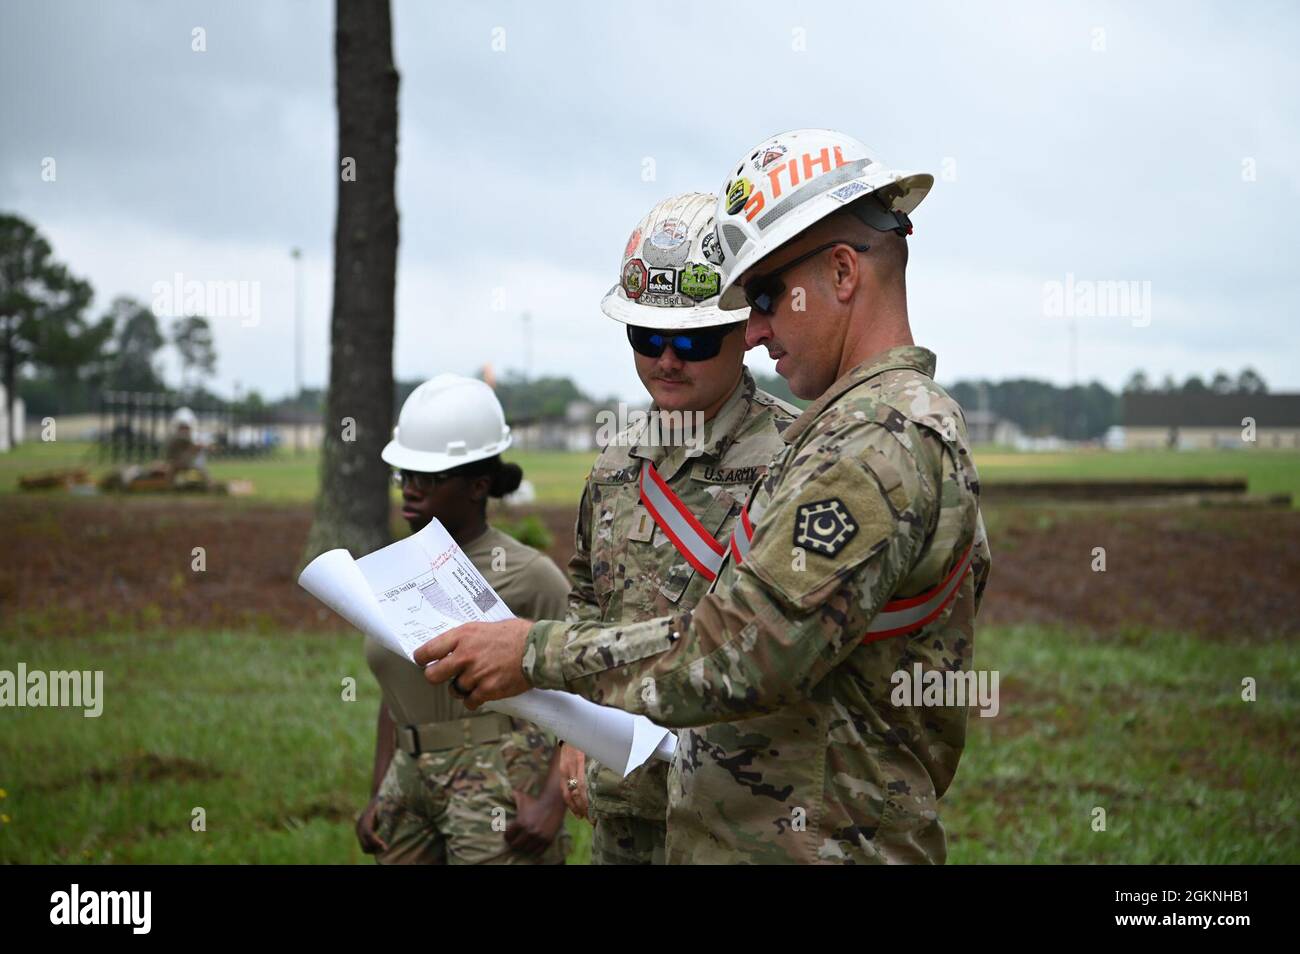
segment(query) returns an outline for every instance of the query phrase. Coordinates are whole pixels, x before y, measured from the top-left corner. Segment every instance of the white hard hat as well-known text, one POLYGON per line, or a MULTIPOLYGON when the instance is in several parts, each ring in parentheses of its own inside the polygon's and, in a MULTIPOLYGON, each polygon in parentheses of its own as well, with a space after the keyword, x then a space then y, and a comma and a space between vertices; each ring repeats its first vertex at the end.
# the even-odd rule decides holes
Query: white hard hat
POLYGON ((192 430, 196 428, 197 424, 197 418, 194 412, 188 407, 180 407, 173 413, 171 421, 173 428, 178 429, 182 426, 187 426, 192 430))
MULTIPOLYGON (((799 129, 775 135, 746 154, 727 176, 716 210, 716 227, 723 252, 727 256, 719 305, 725 311, 746 308, 743 290, 734 283, 751 266, 823 218, 867 196, 875 195, 882 214, 903 213, 897 222, 906 225, 907 217, 926 195, 935 181, 929 173, 899 172, 886 167, 865 144, 842 133, 821 129, 799 129)), ((896 227, 892 217, 884 227, 896 227)))
POLYGON ((501 405, 490 387, 482 381, 443 373, 423 383, 415 389, 403 404, 392 438, 381 453, 382 460, 396 468, 426 473, 436 473, 497 455, 510 446, 511 438, 501 405))
POLYGON ((620 263, 620 280, 601 300, 603 314, 622 323, 658 329, 681 330, 736 323, 745 316, 723 313, 717 306, 723 259, 712 224, 717 197, 703 193, 687 193, 661 201, 641 221, 629 236, 620 263))

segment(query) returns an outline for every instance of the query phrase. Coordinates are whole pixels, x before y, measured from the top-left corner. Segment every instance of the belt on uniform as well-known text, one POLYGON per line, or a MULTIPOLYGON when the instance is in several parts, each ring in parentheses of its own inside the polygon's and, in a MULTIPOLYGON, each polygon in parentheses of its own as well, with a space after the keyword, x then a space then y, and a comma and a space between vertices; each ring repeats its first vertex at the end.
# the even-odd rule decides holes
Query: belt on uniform
POLYGON ((514 723, 509 717, 499 713, 488 712, 481 715, 456 720, 416 725, 396 725, 395 739, 396 745, 409 756, 416 757, 423 753, 495 741, 514 730, 514 723))

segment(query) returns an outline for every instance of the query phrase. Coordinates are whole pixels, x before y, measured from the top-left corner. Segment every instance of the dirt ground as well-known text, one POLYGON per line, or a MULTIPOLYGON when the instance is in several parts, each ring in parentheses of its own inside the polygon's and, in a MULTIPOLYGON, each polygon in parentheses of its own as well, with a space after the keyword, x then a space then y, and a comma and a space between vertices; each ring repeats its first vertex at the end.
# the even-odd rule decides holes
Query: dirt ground
MULTIPOLYGON (((0 497, 0 630, 58 634, 118 628, 251 628, 264 631, 340 629, 345 624, 295 586, 293 575, 311 520, 311 507, 196 499, 153 498, 80 500, 47 496, 0 497), (206 571, 193 572, 193 547, 205 550, 206 571)), ((1285 510, 1007 506, 986 511, 995 565, 980 621, 985 624, 1058 624, 1118 636, 1138 628, 1189 631, 1211 638, 1260 640, 1300 634, 1294 600, 1300 591, 1300 512, 1285 510), (1105 572, 1094 571, 1097 547, 1104 548, 1105 572)), ((563 567, 571 553, 573 513, 569 507, 536 510, 554 538, 549 553, 563 567)))

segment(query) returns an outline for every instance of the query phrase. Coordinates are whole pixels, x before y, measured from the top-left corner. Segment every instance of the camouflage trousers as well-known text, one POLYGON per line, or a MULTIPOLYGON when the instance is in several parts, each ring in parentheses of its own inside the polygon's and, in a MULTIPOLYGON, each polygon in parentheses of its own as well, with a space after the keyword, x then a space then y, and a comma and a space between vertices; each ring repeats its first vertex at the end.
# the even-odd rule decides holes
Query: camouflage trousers
POLYGON ((422 753, 414 758, 398 748, 380 787, 375 831, 389 848, 375 857, 380 864, 563 864, 569 840, 563 827, 550 847, 541 855, 528 855, 510 850, 504 840, 506 829, 515 818, 515 789, 538 797, 547 776, 553 749, 538 732, 513 731, 491 742, 422 753))
POLYGON ((625 815, 601 815, 595 816, 591 851, 591 864, 596 865, 663 865, 665 861, 665 847, 667 828, 665 822, 625 815))

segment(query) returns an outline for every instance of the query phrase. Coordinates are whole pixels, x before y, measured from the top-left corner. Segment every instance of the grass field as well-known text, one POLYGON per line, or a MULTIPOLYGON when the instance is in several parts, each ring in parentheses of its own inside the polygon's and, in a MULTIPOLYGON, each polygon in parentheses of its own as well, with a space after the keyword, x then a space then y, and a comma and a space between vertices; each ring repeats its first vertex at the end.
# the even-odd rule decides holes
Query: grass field
MULTIPOLYGON (((968 750, 943 809, 953 862, 1300 862, 1294 779, 1300 766, 1293 728, 1300 713, 1300 659, 1293 650, 1294 514, 1238 513, 1230 519, 1195 509, 1128 515, 1016 507, 988 514, 997 560, 974 665, 1000 673, 1001 713, 993 719, 971 716, 968 750), (1103 579, 1081 569, 1098 540, 1110 548, 1115 570, 1103 579), (1210 554, 1229 554, 1216 577, 1199 577, 1210 554), (1259 616, 1228 612, 1246 591, 1259 616), (1041 621, 1043 587, 1054 615, 1074 628, 1041 621), (1244 677, 1257 680, 1258 702, 1240 700, 1244 677), (1143 615, 1125 608, 1137 594, 1156 605, 1143 615), (1098 807, 1106 811, 1106 832, 1091 827, 1098 807), (1266 573, 1248 558, 1265 553, 1266 573)), ((19 506, 3 501, 21 473, 81 465, 98 472, 88 444, 32 444, 0 458, 0 507, 21 545, 9 550, 9 577, 0 575, 0 610, 34 595, 49 625, 19 627, 13 614, 0 619, 0 669, 103 669, 104 714, 88 720, 76 709, 0 709, 0 862, 370 862, 356 847, 352 817, 366 800, 378 693, 354 634, 307 632, 207 622, 218 606, 198 600, 189 631, 160 632, 157 612, 128 628, 120 615, 69 633, 65 607, 80 599, 127 609, 171 594, 145 570, 118 559, 104 541, 162 548, 186 512, 203 510, 203 532, 234 553, 253 538, 245 524, 275 518, 278 536, 307 532, 305 510, 190 501, 65 501, 62 508, 27 499, 19 506), (342 700, 342 681, 355 677, 357 702, 342 700), (206 812, 206 832, 190 830, 195 807, 206 812), (70 558, 91 552, 111 573, 70 558), (100 589, 86 589, 91 569, 100 589)), ((985 482, 1062 478, 1246 476, 1254 493, 1289 492, 1300 503, 1300 454, 1290 452, 1006 454, 976 454, 985 482)), ((216 477, 253 479, 257 502, 306 503, 315 491, 317 458, 306 456, 215 463, 216 477)), ((525 468, 543 504, 575 505, 591 454, 508 454, 525 468)), ((248 581, 233 569, 214 572, 213 586, 268 600, 264 576, 293 559, 300 544, 248 581)), ((575 864, 588 857, 590 828, 570 817, 575 864)))
POLYGON ((1300 452, 1284 450, 1220 451, 1108 451, 1092 449, 1057 453, 1027 453, 983 451, 977 448, 974 455, 982 482, 1004 484, 1022 480, 1066 479, 1095 480, 1146 478, 1158 479, 1238 477, 1247 478, 1249 492, 1253 494, 1291 493, 1294 506, 1300 505, 1300 452))
MULTIPOLYGON (((1019 480, 1080 479, 1244 477, 1252 494, 1291 493, 1294 506, 1300 506, 1300 452, 1265 450, 1239 451, 1150 451, 1118 452, 1095 450, 1053 453, 1014 453, 991 448, 975 454, 982 480, 987 483, 1007 483, 1019 480)), ((213 477, 223 480, 242 478, 254 481, 257 499, 275 502, 311 501, 318 482, 318 455, 313 452, 297 456, 287 453, 257 460, 217 460, 210 467, 213 477)), ((595 453, 511 452, 506 457, 520 464, 537 491, 539 504, 576 504, 595 453)), ((22 444, 15 452, 0 455, 0 494, 16 490, 19 475, 38 471, 83 466, 96 475, 108 467, 98 462, 91 444, 72 442, 34 443, 22 444)))
MULTIPOLYGON (((319 454, 313 451, 296 455, 286 452, 259 459, 217 459, 210 464, 209 470, 216 480, 247 479, 254 482, 256 499, 272 502, 308 502, 314 499, 319 479, 319 454)), ((18 477, 30 473, 80 467, 97 476, 110 469, 110 465, 99 460, 92 444, 81 442, 37 442, 20 445, 14 452, 0 455, 0 494, 18 490, 18 477)), ((506 458, 519 464, 535 488, 541 504, 576 504, 582 492, 582 486, 595 454, 552 452, 508 452, 506 458)))
MULTIPOLYGON (((377 692, 354 637, 333 635, 287 638, 219 633, 106 635, 8 643, 6 655, 40 669, 103 668, 103 716, 86 720, 78 710, 10 709, 0 735, 0 862, 369 862, 354 843, 353 815, 366 800, 377 692), (357 702, 342 701, 342 680, 356 678, 357 702), (192 810, 205 809, 207 831, 191 831, 192 810)), ((971 717, 969 746, 944 809, 953 862, 1300 862, 1293 727, 1300 712, 1300 661, 1287 643, 1207 643, 1170 632, 1105 641, 1037 627, 981 630, 976 665, 1001 672, 1001 712, 994 718, 971 717), (1258 680, 1259 702, 1240 701, 1240 680, 1247 675, 1258 680), (1106 809, 1106 831, 1091 829, 1096 807, 1106 809)), ((570 863, 585 862, 589 830, 570 817, 577 845, 570 863)))
MULTIPOLYGON (((6 639, 6 667, 21 659, 32 669, 96 668, 104 670, 104 706, 100 718, 85 718, 79 709, 6 709, 0 744, 0 862, 318 863, 371 862, 358 849, 352 829, 354 815, 367 799, 378 688, 365 665, 358 638, 333 636, 283 638, 219 633, 163 634, 98 636, 26 643, 6 639), (206 832, 190 830, 195 807, 206 811, 206 832), (344 678, 355 678, 357 702, 343 702, 344 678)), ((578 857, 585 862, 590 837, 572 817, 578 857)))

